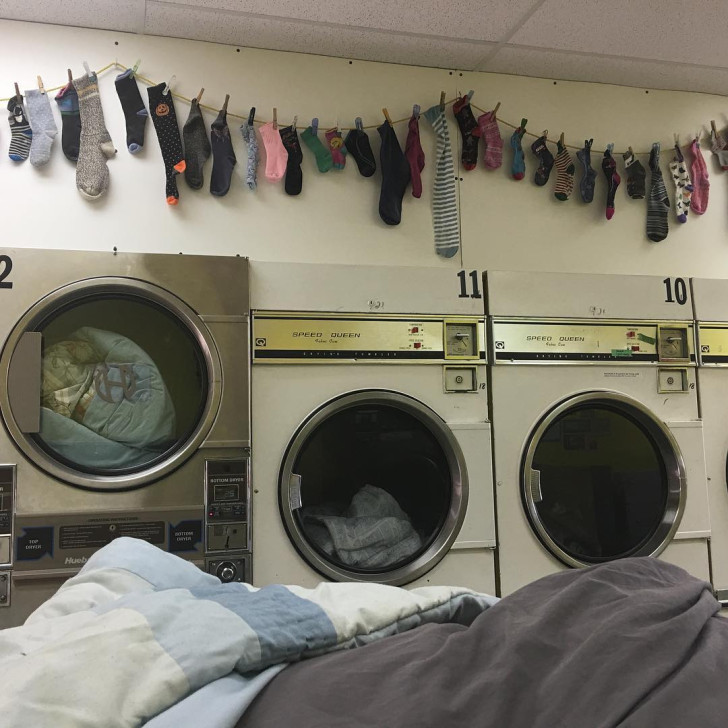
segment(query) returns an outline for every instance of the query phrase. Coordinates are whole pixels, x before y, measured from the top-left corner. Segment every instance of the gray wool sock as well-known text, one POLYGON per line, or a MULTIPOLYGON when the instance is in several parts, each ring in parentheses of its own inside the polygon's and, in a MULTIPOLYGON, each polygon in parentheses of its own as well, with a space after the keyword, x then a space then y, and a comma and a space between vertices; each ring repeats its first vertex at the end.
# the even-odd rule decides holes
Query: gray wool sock
POLYGON ((50 159, 52 145, 58 130, 53 115, 48 95, 38 89, 30 89, 25 92, 29 122, 33 133, 30 151, 30 161, 32 165, 38 167, 47 164, 50 159))
POLYGON ((248 155, 246 173, 246 183, 250 190, 255 190, 257 186, 257 169, 259 156, 257 139, 255 132, 254 125, 246 122, 240 128, 243 138, 247 144, 247 149, 248 155))
POLYGON ((197 99, 193 98, 188 118, 183 127, 183 141, 186 166, 184 174, 186 182, 191 189, 197 190, 203 186, 204 179, 203 168, 205 163, 211 155, 211 145, 207 135, 205 125, 197 99))
POLYGON ((100 98, 96 74, 85 74, 72 82, 78 94, 81 125, 80 147, 76 173, 76 184, 81 195, 91 201, 99 198, 108 190, 110 176, 106 161, 117 153, 105 124, 100 98))

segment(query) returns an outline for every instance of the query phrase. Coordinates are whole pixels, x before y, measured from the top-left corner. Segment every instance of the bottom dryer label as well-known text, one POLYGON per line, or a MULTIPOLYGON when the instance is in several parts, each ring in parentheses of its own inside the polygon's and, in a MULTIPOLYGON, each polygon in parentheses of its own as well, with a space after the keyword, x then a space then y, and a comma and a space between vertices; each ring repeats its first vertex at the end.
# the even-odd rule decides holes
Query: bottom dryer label
POLYGON ((74 549, 104 546, 116 538, 125 536, 141 539, 156 545, 164 544, 165 538, 165 523, 161 521, 154 522, 126 522, 64 526, 60 528, 59 549, 74 549))
POLYGON ((195 551, 197 546, 202 540, 202 520, 187 520, 175 525, 169 523, 169 552, 176 553, 187 551, 195 551))

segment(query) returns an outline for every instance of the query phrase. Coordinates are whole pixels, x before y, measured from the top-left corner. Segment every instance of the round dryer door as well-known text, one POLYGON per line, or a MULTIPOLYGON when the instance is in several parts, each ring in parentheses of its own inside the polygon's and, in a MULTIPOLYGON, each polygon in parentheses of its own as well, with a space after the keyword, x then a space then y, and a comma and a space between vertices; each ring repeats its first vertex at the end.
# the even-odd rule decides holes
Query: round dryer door
POLYGON ((14 329, 3 351, 0 366, 7 387, 0 393, 0 406, 7 429, 30 460, 50 474, 75 486, 105 490, 137 487, 150 482, 178 466, 194 451, 211 427, 219 399, 219 363, 210 334, 194 312, 180 300, 156 286, 129 279, 96 278, 69 285, 50 294, 29 311, 14 329))
POLYGON ((387 391, 369 390, 350 393, 327 403, 309 417, 293 437, 282 464, 279 490, 281 512, 288 535, 303 558, 322 575, 337 581, 349 580, 404 584, 429 571, 446 554, 461 527, 467 504, 467 477, 461 449, 446 423, 433 411, 411 397, 387 391))
POLYGON ((657 555, 666 547, 677 529, 684 508, 685 492, 685 474, 683 460, 676 442, 669 430, 638 402, 617 393, 593 392, 568 399, 548 413, 531 434, 525 453, 522 475, 522 495, 527 515, 535 532, 546 547, 566 565, 579 567, 630 556, 657 555))

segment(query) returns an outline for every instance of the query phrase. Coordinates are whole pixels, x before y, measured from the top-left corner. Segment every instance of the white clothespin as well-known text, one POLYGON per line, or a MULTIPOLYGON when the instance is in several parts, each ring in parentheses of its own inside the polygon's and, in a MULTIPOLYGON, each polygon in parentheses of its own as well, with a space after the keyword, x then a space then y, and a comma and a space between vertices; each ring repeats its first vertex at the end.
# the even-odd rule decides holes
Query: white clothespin
POLYGON ((357 130, 362 131, 363 131, 363 122, 361 117, 356 117, 355 122, 355 126, 357 130))
POLYGON ((41 93, 42 94, 46 94, 46 91, 41 77, 38 74, 37 79, 38 87, 41 93))
POLYGON ((83 66, 86 72, 86 74, 90 77, 94 75, 89 66, 88 62, 84 60, 83 62, 83 66))
POLYGON ((131 77, 134 77, 136 74, 139 66, 141 62, 141 59, 137 59, 133 67, 132 68, 131 77))
POLYGON ((412 115, 417 119, 419 119, 421 110, 421 108, 419 104, 414 104, 413 107, 412 115))
POLYGON ((164 88, 163 91, 163 95, 168 95, 170 91, 170 87, 172 86, 176 79, 176 75, 172 75, 168 82, 166 83, 164 88))
POLYGON ((467 95, 467 100, 469 104, 471 100, 474 95, 475 91, 470 89, 467 95))
POLYGON ((611 156, 613 152, 614 147, 614 143, 610 143, 606 145, 606 150, 609 154, 611 156))
POLYGON ((297 115, 294 115, 292 124, 292 128, 295 130, 297 127, 297 115))

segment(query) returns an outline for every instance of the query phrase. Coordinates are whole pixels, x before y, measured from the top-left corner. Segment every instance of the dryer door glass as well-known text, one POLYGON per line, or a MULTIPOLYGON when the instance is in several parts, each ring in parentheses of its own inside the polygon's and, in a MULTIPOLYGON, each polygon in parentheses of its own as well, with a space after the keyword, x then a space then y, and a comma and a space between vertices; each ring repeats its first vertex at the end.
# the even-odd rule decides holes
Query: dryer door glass
POLYGON ((679 475, 682 460, 661 425, 639 410, 624 402, 594 401, 565 408, 556 416, 547 418, 530 447, 530 458, 524 473, 523 494, 527 512, 537 533, 554 554, 570 565, 584 565, 623 557, 654 554, 664 547, 676 521, 682 484, 679 475))

